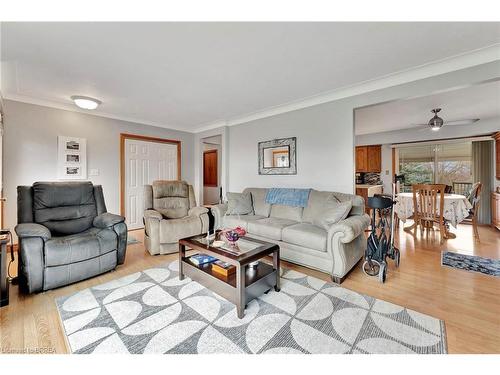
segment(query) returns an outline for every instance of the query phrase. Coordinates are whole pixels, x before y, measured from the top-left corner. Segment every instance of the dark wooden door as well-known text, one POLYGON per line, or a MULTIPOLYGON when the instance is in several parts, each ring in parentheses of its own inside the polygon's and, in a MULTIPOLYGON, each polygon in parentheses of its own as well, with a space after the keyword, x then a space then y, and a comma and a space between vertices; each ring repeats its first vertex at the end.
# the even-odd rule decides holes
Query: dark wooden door
POLYGON ((203 169, 203 176, 204 186, 214 187, 218 186, 218 163, 217 150, 209 150, 204 152, 203 169))

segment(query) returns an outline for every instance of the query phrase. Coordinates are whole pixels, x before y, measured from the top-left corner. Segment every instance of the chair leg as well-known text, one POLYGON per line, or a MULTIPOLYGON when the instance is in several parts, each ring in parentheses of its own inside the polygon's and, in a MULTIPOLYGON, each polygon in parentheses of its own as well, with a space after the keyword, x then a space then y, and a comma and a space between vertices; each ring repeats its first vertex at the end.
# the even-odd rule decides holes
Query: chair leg
POLYGON ((477 220, 475 216, 473 216, 472 219, 472 223, 474 235, 475 239, 479 242, 480 240, 478 230, 477 224, 477 220))
POLYGON ((440 243, 443 244, 446 236, 446 228, 444 223, 441 219, 441 221, 439 221, 440 233, 440 243))

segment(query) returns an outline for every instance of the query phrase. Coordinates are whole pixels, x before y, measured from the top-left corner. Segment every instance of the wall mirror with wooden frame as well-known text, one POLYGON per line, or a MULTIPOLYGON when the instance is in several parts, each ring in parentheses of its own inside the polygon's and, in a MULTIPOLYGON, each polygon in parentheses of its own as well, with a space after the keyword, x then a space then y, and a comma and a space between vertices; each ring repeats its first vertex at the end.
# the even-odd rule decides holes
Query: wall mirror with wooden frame
POLYGON ((259 174, 273 175, 274 174, 278 175, 285 174, 296 174, 296 137, 290 137, 292 138, 277 139, 261 142, 259 142, 258 147, 259 170, 259 174))

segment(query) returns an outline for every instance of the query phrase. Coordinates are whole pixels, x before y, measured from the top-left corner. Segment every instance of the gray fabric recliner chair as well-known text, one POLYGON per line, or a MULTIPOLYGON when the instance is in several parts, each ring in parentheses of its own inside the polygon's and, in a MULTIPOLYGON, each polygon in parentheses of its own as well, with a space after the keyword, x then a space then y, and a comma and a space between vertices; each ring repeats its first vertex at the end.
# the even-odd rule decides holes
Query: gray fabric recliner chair
POLYGON ((152 255, 172 253, 178 251, 178 241, 183 238, 207 232, 209 223, 208 210, 204 207, 197 207, 193 187, 182 181, 160 181, 153 181, 153 185, 144 185, 144 201, 145 247, 152 255))
POLYGON ((37 182, 30 186, 18 186, 18 224, 15 228, 19 241, 19 254, 18 273, 22 289, 30 293, 44 291, 86 279, 114 269, 119 264, 124 264, 127 241, 127 227, 122 216, 107 213, 101 186, 86 182, 37 182))

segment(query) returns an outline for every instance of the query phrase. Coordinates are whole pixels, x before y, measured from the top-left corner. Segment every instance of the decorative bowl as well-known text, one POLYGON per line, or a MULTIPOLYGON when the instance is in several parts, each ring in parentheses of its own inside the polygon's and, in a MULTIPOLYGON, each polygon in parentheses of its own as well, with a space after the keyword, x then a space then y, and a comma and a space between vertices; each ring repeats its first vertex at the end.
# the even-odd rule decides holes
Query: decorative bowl
POLYGON ((233 244, 238 240, 240 236, 238 232, 234 230, 228 230, 224 232, 224 234, 227 240, 232 244, 233 244))

